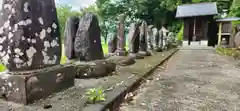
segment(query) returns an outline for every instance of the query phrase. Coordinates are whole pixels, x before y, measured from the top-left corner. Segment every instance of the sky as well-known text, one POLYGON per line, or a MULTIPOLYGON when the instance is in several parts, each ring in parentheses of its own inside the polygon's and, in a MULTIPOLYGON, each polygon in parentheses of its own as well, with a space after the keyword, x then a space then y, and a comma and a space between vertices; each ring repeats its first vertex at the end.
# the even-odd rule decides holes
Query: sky
POLYGON ((96 1, 94 0, 55 0, 56 2, 56 4, 66 4, 72 6, 73 9, 76 10, 80 9, 80 7, 85 7, 89 6, 89 5, 94 3, 96 1))

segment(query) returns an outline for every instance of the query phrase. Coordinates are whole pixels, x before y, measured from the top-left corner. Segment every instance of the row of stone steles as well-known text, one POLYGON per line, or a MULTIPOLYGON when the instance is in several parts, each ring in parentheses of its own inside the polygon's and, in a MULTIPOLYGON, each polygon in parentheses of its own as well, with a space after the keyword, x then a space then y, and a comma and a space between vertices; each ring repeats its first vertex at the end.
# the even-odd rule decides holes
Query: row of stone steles
MULTIPOLYGON (((0 75, 0 87, 1 85, 0 93, 8 100, 20 103, 26 104, 45 97, 53 93, 72 86, 74 85, 74 80, 76 71, 76 67, 72 65, 60 65, 61 54, 62 48, 59 27, 54 0, 3 0, 2 5, 3 6, 0 12, 0 58, 10 71, 0 75)), ((99 59, 104 59, 103 51, 100 38, 100 29, 97 17, 91 13, 87 13, 82 17, 71 17, 66 21, 65 38, 64 42, 65 44, 65 53, 69 59, 78 59, 81 61, 91 61, 99 59)), ((149 48, 152 50, 150 46, 155 46, 152 44, 153 32, 148 30, 145 22, 133 24, 128 37, 130 46, 129 54, 130 53, 134 54, 141 51, 147 55, 149 48)), ((114 45, 115 47, 113 52, 118 56, 124 56, 128 54, 125 48, 124 20, 125 18, 122 14, 119 19, 118 30, 116 35, 117 41, 114 45)), ((158 44, 154 45, 158 48, 158 44)), ((126 63, 126 61, 122 61, 122 63, 126 63)))
MULTIPOLYGON (((168 39, 167 35, 168 31, 167 29, 163 27, 159 30, 152 25, 147 26, 147 24, 145 21, 132 23, 127 36, 129 48, 128 51, 125 49, 126 43, 125 34, 124 29, 125 29, 124 25, 125 17, 124 15, 120 15, 118 24, 117 25, 117 31, 114 35, 108 42, 108 49, 109 55, 124 56, 130 55, 135 58, 140 55, 144 56, 146 55, 150 55, 149 52, 154 51, 152 50, 159 52, 166 48, 167 43, 168 39)), ((82 17, 72 16, 67 19, 65 26, 64 38, 65 38, 64 42, 65 46, 65 53, 68 59, 77 59, 81 61, 91 61, 104 58, 100 38, 100 29, 97 17, 91 13, 87 13, 82 17)))
MULTIPOLYGON (((132 23, 129 30, 129 34, 127 35, 128 39, 129 51, 127 51, 131 54, 135 54, 139 52, 142 53, 146 53, 149 51, 155 50, 159 51, 165 48, 169 40, 170 40, 167 33, 169 32, 168 30, 163 27, 159 30, 155 27, 152 25, 147 26, 147 24, 144 20, 143 22, 140 22, 132 23)), ((108 44, 108 48, 109 48, 108 52, 112 54, 116 53, 117 49, 118 49, 117 46, 119 40, 118 37, 119 37, 118 34, 120 33, 116 33, 109 39, 108 44)), ((124 39, 122 40, 127 40, 125 39, 124 39)))
MULTIPOLYGON (((18 1, 14 0, 10 1, 8 0, 4 0, 3 3, 4 4, 1 11, 1 16, 0 25, 2 26, 0 29, 1 37, 0 46, 1 50, 0 57, 2 58, 2 62, 6 65, 9 70, 29 70, 42 68, 59 64, 61 56, 61 44, 58 20, 57 19, 55 4, 51 1, 47 1, 34 0, 30 2, 27 0, 22 0, 18 1), (38 4, 49 4, 48 6, 44 7, 38 4), (22 10, 16 8, 23 6, 22 10)), ((103 51, 101 47, 100 33, 100 29, 98 21, 96 16, 91 13, 87 13, 82 18, 78 17, 71 17, 66 21, 65 39, 64 41, 66 49, 65 51, 67 56, 69 59, 78 58, 89 61, 103 58, 103 51)), ((157 34, 157 29, 153 26, 147 27, 146 21, 141 23, 132 23, 128 36, 129 46, 129 53, 135 53, 139 51, 145 51, 163 47, 166 43, 165 37, 160 36, 166 36, 167 30, 163 27, 157 34)), ((126 55, 124 29, 124 16, 121 16, 119 21, 117 34, 112 39, 109 44, 109 52, 111 53, 115 52, 119 55, 126 55)))

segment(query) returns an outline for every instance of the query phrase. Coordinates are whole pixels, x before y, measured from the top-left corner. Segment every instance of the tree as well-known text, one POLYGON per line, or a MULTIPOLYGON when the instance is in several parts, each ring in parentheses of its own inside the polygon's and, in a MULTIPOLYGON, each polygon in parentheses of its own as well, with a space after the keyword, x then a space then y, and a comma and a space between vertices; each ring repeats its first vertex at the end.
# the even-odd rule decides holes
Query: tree
POLYGON ((230 12, 230 16, 240 17, 240 1, 238 0, 234 0, 231 7, 230 12))
POLYGON ((63 35, 66 21, 68 17, 73 16, 79 16, 83 15, 81 13, 77 11, 73 11, 71 6, 65 5, 58 5, 57 8, 57 14, 60 27, 61 37, 63 41, 63 35))

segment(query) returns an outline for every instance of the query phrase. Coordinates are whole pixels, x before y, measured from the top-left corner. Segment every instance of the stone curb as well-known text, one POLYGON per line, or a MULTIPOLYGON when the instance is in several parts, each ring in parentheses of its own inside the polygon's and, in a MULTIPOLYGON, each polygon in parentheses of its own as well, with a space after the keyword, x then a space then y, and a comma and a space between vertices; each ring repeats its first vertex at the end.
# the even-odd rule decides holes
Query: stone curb
POLYGON ((101 103, 89 105, 82 110, 83 111, 104 111, 108 110, 113 111, 118 110, 120 104, 121 104, 125 97, 128 93, 133 91, 138 88, 144 80, 151 75, 152 75, 153 71, 155 71, 157 68, 159 66, 166 62, 169 58, 173 56, 179 49, 177 48, 170 54, 158 64, 154 66, 148 71, 140 77, 139 77, 134 81, 130 84, 126 86, 120 87, 113 91, 115 92, 112 93, 117 93, 113 95, 115 96, 110 97, 109 96, 110 100, 104 102, 104 104, 101 104, 101 103))

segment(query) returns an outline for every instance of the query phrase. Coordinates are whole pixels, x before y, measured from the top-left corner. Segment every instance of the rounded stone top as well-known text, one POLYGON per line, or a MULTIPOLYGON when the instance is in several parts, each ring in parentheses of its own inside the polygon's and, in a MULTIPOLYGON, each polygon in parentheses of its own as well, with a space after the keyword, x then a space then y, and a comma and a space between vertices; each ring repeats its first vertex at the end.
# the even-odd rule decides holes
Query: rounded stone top
POLYGON ((148 28, 152 29, 153 27, 154 29, 154 25, 149 25, 148 28))

